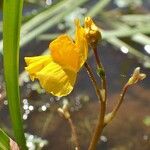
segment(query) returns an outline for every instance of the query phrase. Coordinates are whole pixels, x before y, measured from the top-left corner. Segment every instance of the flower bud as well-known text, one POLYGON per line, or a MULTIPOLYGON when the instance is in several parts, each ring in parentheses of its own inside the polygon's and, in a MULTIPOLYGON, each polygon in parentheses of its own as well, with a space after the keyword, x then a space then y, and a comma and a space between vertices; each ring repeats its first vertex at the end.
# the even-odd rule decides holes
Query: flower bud
POLYGON ((127 85, 131 85, 137 83, 139 81, 144 80, 142 79, 146 78, 146 74, 142 73, 140 73, 140 67, 139 67, 135 68, 135 69, 132 75, 129 80, 128 79, 127 85))
POLYGON ((63 101, 63 107, 62 108, 58 108, 58 110, 59 114, 65 118, 65 119, 69 119, 70 118, 70 114, 68 108, 68 102, 67 101, 63 101))
POLYGON ((100 39, 101 41, 101 33, 99 28, 95 25, 93 21, 90 17, 86 17, 85 20, 84 24, 85 22, 85 27, 84 27, 87 40, 89 42, 90 46, 95 47, 97 44, 100 39))

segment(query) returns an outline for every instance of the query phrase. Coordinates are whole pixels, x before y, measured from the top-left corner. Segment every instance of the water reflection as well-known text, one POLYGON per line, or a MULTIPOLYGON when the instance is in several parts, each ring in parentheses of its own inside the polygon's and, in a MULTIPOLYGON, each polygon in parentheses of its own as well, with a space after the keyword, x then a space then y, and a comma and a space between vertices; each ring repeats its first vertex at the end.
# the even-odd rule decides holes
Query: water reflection
POLYGON ((46 0, 46 4, 49 5, 53 4, 52 3, 52 0, 46 0))
POLYGON ((123 46, 120 48, 123 53, 127 54, 129 51, 127 47, 123 46))
POLYGON ((145 51, 149 54, 150 54, 150 45, 145 45, 144 48, 145 51))

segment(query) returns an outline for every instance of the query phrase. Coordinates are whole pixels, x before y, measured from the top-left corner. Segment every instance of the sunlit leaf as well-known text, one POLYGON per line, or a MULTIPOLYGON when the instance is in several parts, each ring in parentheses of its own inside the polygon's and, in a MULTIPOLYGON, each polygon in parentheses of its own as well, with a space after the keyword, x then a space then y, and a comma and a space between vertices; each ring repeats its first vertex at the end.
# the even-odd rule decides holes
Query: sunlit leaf
POLYGON ((8 144, 10 144, 10 140, 8 136, 6 134, 1 128, 0 130, 0 149, 3 150, 9 150, 10 149, 10 145, 8 144))
POLYGON ((20 106, 20 102, 19 87, 18 83, 19 67, 19 47, 20 35, 20 31, 22 12, 23 4, 23 0, 6 0, 4 1, 3 10, 3 35, 4 63, 4 71, 6 87, 6 91, 8 100, 9 110, 12 123, 13 130, 14 132, 14 136, 16 141, 23 150, 26 150, 25 138, 24 135, 22 119, 21 111, 20 106))

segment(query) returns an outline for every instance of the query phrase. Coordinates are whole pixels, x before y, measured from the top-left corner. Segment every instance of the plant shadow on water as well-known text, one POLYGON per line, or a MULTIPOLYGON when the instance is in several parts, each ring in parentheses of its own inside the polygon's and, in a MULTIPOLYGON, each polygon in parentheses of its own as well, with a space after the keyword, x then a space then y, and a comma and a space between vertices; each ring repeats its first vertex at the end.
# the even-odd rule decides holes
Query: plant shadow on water
MULTIPOLYGON (((103 135, 100 139, 97 148, 101 147, 106 150, 141 150, 141 148, 144 150, 149 150, 150 144, 150 129, 148 125, 144 122, 145 117, 149 115, 149 109, 150 105, 149 98, 150 81, 147 77, 142 83, 133 87, 127 94, 124 102, 116 117, 111 124, 104 131, 103 135)), ((50 149, 55 150, 63 149, 61 150, 73 149, 71 142, 71 133, 70 128, 68 122, 60 117, 56 109, 63 103, 58 99, 60 98, 53 97, 42 90, 36 82, 32 83, 27 79, 21 88, 21 96, 23 107, 23 116, 25 127, 26 132, 47 139, 49 143, 42 149, 48 150, 50 149)), ((79 73, 75 87, 72 93, 67 97, 60 99, 67 99, 70 103, 71 114, 74 122, 76 126, 80 141, 81 145, 81 148, 86 150, 90 139, 90 136, 96 122, 98 109, 97 100, 95 96, 94 89, 91 88, 91 84, 83 68, 81 72, 79 73)), ((130 76, 130 74, 135 67, 140 66, 145 73, 148 74, 149 70, 142 67, 140 63, 134 58, 130 57, 120 51, 115 51, 116 48, 107 43, 103 42, 99 47, 99 52, 103 63, 106 70, 106 75, 108 80, 109 90, 108 111, 112 110, 115 103, 119 94, 121 88, 130 76)), ((25 46, 21 52, 20 65, 20 71, 24 68, 25 64, 22 58, 28 53, 28 55, 36 55, 40 53, 40 51, 48 45, 48 42, 40 42, 35 45, 35 41, 27 46, 25 46), (29 51, 31 52, 25 51, 28 49, 36 49, 36 51, 29 51)), ((1 98, 0 104, 0 126, 4 127, 10 130, 10 125, 9 121, 7 104, 6 100, 1 98)), ((0 68, 2 68, 0 71, 0 96, 2 97, 4 87, 2 86, 4 83, 3 75, 2 56, 0 56, 0 68)), ((90 57, 89 62, 94 68, 94 60, 90 57)))

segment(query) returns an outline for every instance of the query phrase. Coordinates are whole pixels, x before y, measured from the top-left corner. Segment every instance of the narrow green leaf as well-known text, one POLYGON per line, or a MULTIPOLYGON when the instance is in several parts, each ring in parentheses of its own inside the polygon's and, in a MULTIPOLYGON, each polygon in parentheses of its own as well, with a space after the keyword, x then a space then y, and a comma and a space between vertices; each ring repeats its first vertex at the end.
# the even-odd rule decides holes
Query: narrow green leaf
POLYGON ((20 99, 18 82, 19 54, 19 48, 20 32, 21 18, 22 14, 23 0, 4 0, 3 9, 3 35, 4 63, 4 72, 6 85, 6 89, 9 107, 10 115, 12 123, 15 139, 16 142, 18 143, 22 150, 26 150, 25 138, 24 135, 23 128, 22 117, 20 109, 20 99))
MULTIPOLYGON (((140 33, 138 34, 137 34, 131 37, 133 41, 137 42, 144 45, 149 45, 150 43, 150 37, 146 35, 140 33)), ((149 28, 149 32, 150 34, 150 30, 149 28)))
POLYGON ((55 16, 48 20, 43 23, 27 34, 22 38, 21 37, 20 46, 23 46, 28 43, 42 33, 46 31, 58 23, 62 20, 63 20, 65 16, 72 12, 73 10, 79 6, 80 6, 86 2, 88 0, 82 0, 78 1, 70 0, 68 4, 68 7, 64 8, 66 9, 66 11, 62 11, 61 13, 56 16, 55 16))
POLYGON ((45 21, 50 20, 51 17, 59 13, 63 10, 68 7, 68 4, 70 4, 70 1, 64 0, 62 1, 61 1, 58 3, 47 8, 48 9, 43 9, 43 11, 42 11, 28 21, 22 25, 21 30, 21 34, 23 35, 27 33, 39 25, 45 21))
POLYGON ((148 56, 147 56, 134 48, 121 40, 117 38, 113 37, 114 38, 106 39, 106 41, 112 44, 120 49, 122 47, 126 47, 129 51, 129 53, 133 55, 139 59, 145 66, 149 67, 150 61, 150 57, 148 56))
POLYGON ((115 37, 120 37, 118 38, 122 37, 133 36, 136 34, 140 33, 144 33, 149 34, 150 32, 150 25, 143 25, 143 26, 136 28, 137 27, 133 28, 126 28, 122 29, 122 27, 118 28, 120 27, 116 28, 118 29, 107 31, 108 30, 104 31, 103 29, 102 33, 103 39, 109 39, 115 37))
POLYGON ((10 140, 8 136, 7 136, 5 132, 1 129, 0 130, 0 149, 3 150, 10 150, 10 144, 9 146, 10 140))
POLYGON ((127 14, 129 15, 124 15, 120 17, 120 20, 124 21, 126 24, 133 25, 137 25, 137 23, 149 23, 150 19, 148 18, 150 18, 150 14, 127 14))
MULTIPOLYGON (((29 33, 32 29, 34 29, 38 26, 44 22, 48 20, 51 20, 51 17, 57 14, 60 14, 60 12, 63 12, 61 11, 68 7, 71 1, 74 2, 71 0, 64 0, 60 2, 47 8, 46 11, 44 8, 43 11, 41 11, 36 15, 23 24, 21 28, 21 38, 24 38, 25 35, 29 33)), ((1 39, 0 44, 0 53, 2 52, 3 46, 2 44, 3 42, 1 39)))
POLYGON ((103 11, 104 8, 108 5, 111 0, 99 0, 99 2, 97 2, 87 14, 87 16, 91 16, 91 17, 95 16, 99 13, 103 11))

